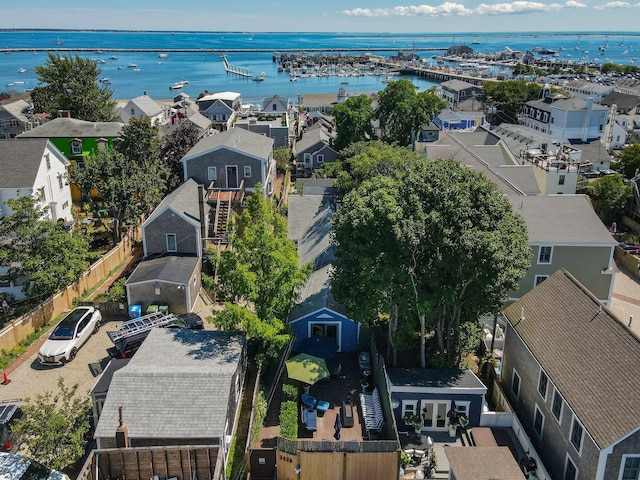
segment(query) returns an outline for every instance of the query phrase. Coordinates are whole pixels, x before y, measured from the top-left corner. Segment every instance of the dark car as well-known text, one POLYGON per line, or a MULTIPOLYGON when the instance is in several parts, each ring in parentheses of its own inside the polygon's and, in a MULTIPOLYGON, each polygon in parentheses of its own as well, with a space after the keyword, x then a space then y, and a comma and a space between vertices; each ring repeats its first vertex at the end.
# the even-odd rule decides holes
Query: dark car
POLYGON ((197 314, 192 312, 180 314, 179 313, 178 318, 184 322, 184 327, 188 329, 196 330, 200 330, 204 329, 204 323, 201 317, 197 314))

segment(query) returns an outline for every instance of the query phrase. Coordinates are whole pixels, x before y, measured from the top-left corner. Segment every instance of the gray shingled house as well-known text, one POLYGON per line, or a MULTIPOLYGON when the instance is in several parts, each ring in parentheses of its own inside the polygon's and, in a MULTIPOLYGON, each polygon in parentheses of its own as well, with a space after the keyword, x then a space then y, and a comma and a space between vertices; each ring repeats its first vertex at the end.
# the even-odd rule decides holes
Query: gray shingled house
POLYGON ((178 313, 191 312, 201 289, 201 276, 203 245, 208 226, 209 207, 205 201, 203 187, 190 178, 184 183, 166 196, 142 226, 142 236, 144 256, 126 283, 128 303, 141 305, 143 312, 151 304, 167 304, 171 312, 178 313))
POLYGON ((184 445, 218 445, 226 452, 235 430, 235 420, 242 388, 246 364, 245 337, 218 331, 156 328, 151 331, 143 344, 127 365, 114 372, 111 380, 94 435, 99 449, 116 447, 116 430, 119 425, 119 408, 122 408, 123 424, 127 430, 126 445, 132 447, 184 445))
POLYGON ((297 170, 302 169, 307 175, 316 169, 321 167, 328 162, 335 162, 338 156, 337 151, 333 148, 331 136, 322 128, 317 128, 304 133, 301 139, 297 142, 295 147, 296 153, 297 170))
POLYGON ((640 473, 640 385, 637 380, 640 376, 640 340, 568 271, 561 269, 503 311, 508 321, 506 328, 501 383, 509 401, 551 476, 568 480, 638 478, 640 473))
POLYGON ((262 191, 265 196, 273 194, 276 175, 275 161, 272 155, 274 142, 271 138, 239 128, 232 128, 218 134, 202 138, 181 160, 184 167, 184 179, 192 178, 199 184, 203 184, 208 190, 241 191, 253 192, 259 182, 262 186, 262 191))

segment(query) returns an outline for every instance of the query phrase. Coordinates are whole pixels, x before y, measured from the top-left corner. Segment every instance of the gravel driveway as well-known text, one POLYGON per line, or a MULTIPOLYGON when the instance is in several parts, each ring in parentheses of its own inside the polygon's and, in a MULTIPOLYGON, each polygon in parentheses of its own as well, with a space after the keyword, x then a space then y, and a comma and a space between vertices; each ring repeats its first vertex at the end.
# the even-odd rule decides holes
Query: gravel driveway
POLYGON ((97 333, 93 334, 78 352, 75 359, 64 366, 41 366, 37 358, 37 349, 30 355, 26 352, 24 362, 8 375, 10 381, 8 385, 0 385, 0 399, 27 398, 35 398, 37 393, 58 392, 58 380, 61 376, 68 388, 78 383, 78 394, 85 395, 92 389, 97 379, 88 365, 93 364, 100 364, 103 369, 109 361, 107 350, 113 345, 106 332, 111 330, 115 330, 120 321, 105 321, 97 333))

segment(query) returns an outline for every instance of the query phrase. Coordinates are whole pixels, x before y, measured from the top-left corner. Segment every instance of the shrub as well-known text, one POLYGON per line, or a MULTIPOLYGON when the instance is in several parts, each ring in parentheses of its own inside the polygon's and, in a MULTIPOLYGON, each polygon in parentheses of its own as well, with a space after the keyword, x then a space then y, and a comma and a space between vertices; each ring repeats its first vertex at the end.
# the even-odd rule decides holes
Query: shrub
POLYGON ((282 400, 285 401, 296 401, 297 399, 298 394, 298 390, 296 386, 292 384, 290 384, 284 383, 282 389, 282 400))
POLYGON ((280 420, 280 436, 290 440, 296 440, 298 435, 298 425, 297 402, 291 401, 284 401, 281 403, 280 420))

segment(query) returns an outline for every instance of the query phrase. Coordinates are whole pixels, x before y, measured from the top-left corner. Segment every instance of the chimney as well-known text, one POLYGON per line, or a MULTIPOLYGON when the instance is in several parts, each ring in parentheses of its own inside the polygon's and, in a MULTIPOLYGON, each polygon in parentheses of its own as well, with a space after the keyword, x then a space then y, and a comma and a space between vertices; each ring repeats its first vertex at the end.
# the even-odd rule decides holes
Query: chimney
POLYGON ((71 118, 71 114, 70 110, 58 110, 58 118, 71 118))
POLYGON ((583 143, 586 143, 588 139, 588 133, 590 124, 593 105, 593 101, 594 101, 593 97, 588 97, 586 101, 586 110, 581 139, 583 143))
POLYGON ((128 432, 127 428, 123 423, 122 406, 120 406, 118 410, 119 412, 119 425, 116 431, 115 440, 116 438, 116 446, 119 448, 124 448, 128 447, 128 432))

